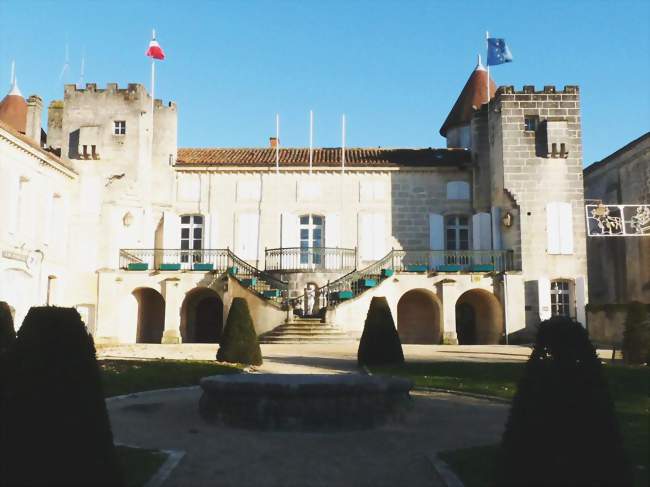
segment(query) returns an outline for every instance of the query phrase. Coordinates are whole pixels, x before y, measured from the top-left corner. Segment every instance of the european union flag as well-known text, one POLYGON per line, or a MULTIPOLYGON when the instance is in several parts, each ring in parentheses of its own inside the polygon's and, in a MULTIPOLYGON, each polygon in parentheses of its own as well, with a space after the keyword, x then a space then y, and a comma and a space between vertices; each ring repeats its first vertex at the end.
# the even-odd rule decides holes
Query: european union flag
POLYGON ((513 60, 512 55, 504 39, 494 38, 487 38, 488 47, 487 60, 487 65, 497 65, 510 62, 513 60))

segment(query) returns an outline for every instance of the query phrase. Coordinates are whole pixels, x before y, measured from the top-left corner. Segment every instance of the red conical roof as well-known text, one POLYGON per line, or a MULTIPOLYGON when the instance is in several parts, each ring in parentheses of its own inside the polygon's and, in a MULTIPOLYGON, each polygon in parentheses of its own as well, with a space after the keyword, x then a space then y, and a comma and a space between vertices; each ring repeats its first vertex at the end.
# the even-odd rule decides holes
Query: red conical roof
POLYGON ((19 132, 24 134, 26 132, 27 114, 28 107, 14 79, 10 92, 0 101, 0 121, 4 122, 19 132))
MULTIPOLYGON (((482 105, 488 101, 486 86, 488 82, 488 73, 479 60, 477 66, 470 76, 459 96, 457 100, 439 131, 442 136, 446 137, 447 131, 451 128, 469 124, 475 110, 479 109, 482 105)), ((490 100, 494 95, 497 89, 494 82, 490 77, 489 82, 489 86, 490 100)))

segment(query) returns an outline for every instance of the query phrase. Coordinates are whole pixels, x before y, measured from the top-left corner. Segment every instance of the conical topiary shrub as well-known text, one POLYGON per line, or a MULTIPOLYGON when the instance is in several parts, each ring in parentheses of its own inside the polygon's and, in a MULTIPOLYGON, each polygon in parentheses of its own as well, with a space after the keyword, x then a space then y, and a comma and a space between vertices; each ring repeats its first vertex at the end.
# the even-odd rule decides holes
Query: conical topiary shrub
POLYGON ((630 364, 642 364, 650 361, 650 321, 646 305, 639 302, 631 302, 627 307, 627 315, 624 325, 623 344, 622 348, 625 361, 630 364))
POLYGON ((14 342, 16 335, 10 306, 5 301, 0 301, 0 354, 3 354, 14 342))
POLYGON ((260 347, 246 300, 240 297, 235 297, 232 302, 217 354, 217 361, 239 363, 253 365, 261 365, 263 362, 260 347))
POLYGON ((566 317, 555 317, 540 324, 536 342, 513 401, 508 422, 503 436, 501 457, 497 470, 496 486, 629 486, 631 482, 612 402, 596 351, 588 339, 586 331, 580 324, 566 317))
POLYGON ((361 366, 365 365, 369 366, 380 365, 399 364, 404 363, 404 357, 401 342, 387 301, 385 297, 373 297, 371 301, 360 342, 358 352, 358 364, 361 366))
POLYGON ((7 389, 6 409, 11 421, 7 422, 4 433, 3 460, 7 460, 3 475, 9 485, 119 486, 124 484, 118 465, 93 342, 76 310, 72 308, 32 307, 28 313, 17 335, 16 341, 10 353, 10 378, 7 389))

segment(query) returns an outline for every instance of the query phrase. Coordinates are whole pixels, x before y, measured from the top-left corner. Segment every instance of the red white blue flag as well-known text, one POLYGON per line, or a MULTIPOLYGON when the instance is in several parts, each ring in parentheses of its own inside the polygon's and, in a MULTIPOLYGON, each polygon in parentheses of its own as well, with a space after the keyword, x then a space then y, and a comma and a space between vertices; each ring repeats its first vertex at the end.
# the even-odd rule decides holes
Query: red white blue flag
POLYGON ((148 48, 146 52, 146 56, 154 59, 161 60, 165 60, 165 54, 157 40, 156 41, 155 30, 153 33, 152 39, 149 44, 148 48))

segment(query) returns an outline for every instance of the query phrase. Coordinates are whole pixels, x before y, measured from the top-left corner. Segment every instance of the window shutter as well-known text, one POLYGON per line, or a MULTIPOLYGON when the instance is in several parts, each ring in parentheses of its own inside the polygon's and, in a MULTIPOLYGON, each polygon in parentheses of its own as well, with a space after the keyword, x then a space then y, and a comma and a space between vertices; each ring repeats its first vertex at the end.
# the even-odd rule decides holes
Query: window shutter
POLYGON ((236 254, 241 258, 247 260, 257 260, 258 233, 258 227, 259 217, 258 213, 243 213, 238 215, 238 226, 236 254))
POLYGON ((358 231, 359 251, 361 260, 366 261, 372 260, 374 256, 373 235, 373 215, 365 213, 358 216, 359 220, 358 231))
MULTIPOLYGON (((325 215, 325 226, 324 231, 325 243, 325 247, 335 248, 340 246, 340 218, 338 213, 330 213, 325 215)), ((328 253, 325 257, 325 265, 327 269, 334 269, 339 265, 340 259, 338 255, 330 255, 328 253)))
POLYGON ((386 255, 386 237, 385 216, 380 213, 373 214, 372 223, 373 227, 372 236, 374 260, 378 260, 386 255))
POLYGON ((557 203, 558 210, 559 230, 559 249, 561 254, 570 255, 574 253, 573 242, 573 230, 572 211, 572 207, 570 203, 557 203))
POLYGON ((491 215, 488 213, 477 213, 472 216, 473 250, 491 250, 492 246, 491 223, 491 215))
POLYGON ((542 321, 550 318, 552 313, 551 308, 551 298, 550 293, 551 289, 550 284, 550 280, 545 277, 538 279, 538 310, 539 316, 542 321))
POLYGON ((216 212, 212 212, 204 215, 203 238, 202 244, 204 249, 215 249, 218 247, 217 242, 217 232, 218 228, 217 221, 217 216, 216 212))
POLYGON ((546 207, 547 217, 547 254, 560 254, 560 224, 558 203, 553 202, 551 203, 547 203, 546 207))
MULTIPOLYGON (((287 248, 299 246, 299 230, 298 217, 289 212, 283 212, 281 215, 281 248, 287 248)), ((282 260, 281 264, 283 268, 290 268, 295 266, 295 262, 290 255, 282 255, 282 260)))
POLYGON ((370 202, 373 198, 373 185, 372 181, 360 181, 359 185, 360 202, 370 202))
POLYGON ((17 229, 18 216, 17 214, 19 210, 18 207, 19 177, 11 175, 9 176, 4 176, 0 179, 0 183, 2 183, 2 192, 0 196, 3 202, 2 206, 8 213, 8 224, 7 229, 10 234, 15 234, 17 229))
MULTIPOLYGON (((431 250, 442 251, 444 250, 445 243, 444 232, 444 218, 441 214, 429 213, 429 247, 431 250)), ((432 261, 430 265, 433 270, 439 265, 445 264, 442 253, 437 253, 432 256, 432 261)))
POLYGON ((169 211, 163 211, 163 249, 180 249, 180 217, 174 213, 169 211))
POLYGON ((491 207, 492 229, 492 249, 498 250, 502 249, 501 219, 501 208, 497 207, 491 207))
POLYGON ((576 313, 576 320, 584 326, 582 327, 586 327, 586 308, 585 310, 587 295, 585 287, 585 278, 582 276, 578 276, 575 281, 575 291, 576 313))

